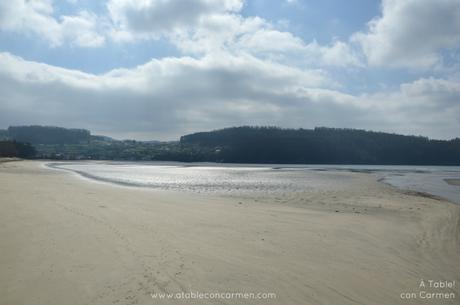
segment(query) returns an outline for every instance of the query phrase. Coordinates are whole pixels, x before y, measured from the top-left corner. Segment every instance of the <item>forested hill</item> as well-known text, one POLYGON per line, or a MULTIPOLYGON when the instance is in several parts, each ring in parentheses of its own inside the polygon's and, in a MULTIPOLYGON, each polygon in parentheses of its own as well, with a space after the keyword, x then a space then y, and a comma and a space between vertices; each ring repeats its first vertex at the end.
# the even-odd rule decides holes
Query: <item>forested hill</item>
POLYGON ((295 163, 318 164, 380 164, 431 165, 460 165, 460 138, 448 141, 438 140, 433 140, 423 137, 410 136, 350 129, 321 128, 309 129, 284 129, 272 127, 236 127, 208 132, 202 132, 183 136, 179 142, 183 145, 191 145, 214 153, 203 154, 203 161, 211 161, 245 163, 295 163))
POLYGON ((460 139, 446 141, 440 140, 431 140, 425 137, 407 136, 377 132, 349 129, 320 128, 310 129, 284 129, 273 127, 236 127, 207 132, 203 132, 182 136, 179 142, 138 141, 128 140, 119 141, 108 137, 91 135, 89 131, 84 129, 67 129, 58 127, 38 126, 19 126, 0 131, 0 157, 13 155, 39 158, 72 160, 77 159, 150 161, 151 160, 197 162, 261 163, 310 164, 371 164, 394 165, 460 165, 460 139), (33 144, 31 150, 28 145, 22 146, 21 142, 33 144))
POLYGON ((83 129, 68 129, 59 127, 45 126, 10 126, 7 131, 7 136, 11 139, 22 142, 33 144, 71 144, 88 143, 90 140, 90 131, 83 129))

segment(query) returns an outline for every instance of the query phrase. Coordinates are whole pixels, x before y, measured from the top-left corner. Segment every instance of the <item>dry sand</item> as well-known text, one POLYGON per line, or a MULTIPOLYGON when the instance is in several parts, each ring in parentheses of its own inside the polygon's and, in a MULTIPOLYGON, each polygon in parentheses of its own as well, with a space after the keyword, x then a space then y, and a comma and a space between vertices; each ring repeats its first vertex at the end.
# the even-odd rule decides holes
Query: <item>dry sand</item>
POLYGON ((0 163, 0 305, 184 304, 323 304, 327 305, 388 304, 460 304, 460 288, 459 207, 444 201, 402 192, 378 182, 366 174, 349 173, 357 182, 346 190, 321 192, 312 191, 278 202, 265 198, 222 198, 217 196, 167 192, 121 187, 88 181, 70 173, 44 168, 40 162, 25 161, 0 163), (153 300, 151 294, 162 292, 191 292, 257 292, 276 293, 277 298, 270 300, 153 300), (422 278, 428 287, 428 280, 457 281, 453 289, 418 288, 422 278), (420 299, 420 290, 454 293, 455 299, 420 299), (403 292, 414 292, 417 297, 410 300, 400 299, 403 292))

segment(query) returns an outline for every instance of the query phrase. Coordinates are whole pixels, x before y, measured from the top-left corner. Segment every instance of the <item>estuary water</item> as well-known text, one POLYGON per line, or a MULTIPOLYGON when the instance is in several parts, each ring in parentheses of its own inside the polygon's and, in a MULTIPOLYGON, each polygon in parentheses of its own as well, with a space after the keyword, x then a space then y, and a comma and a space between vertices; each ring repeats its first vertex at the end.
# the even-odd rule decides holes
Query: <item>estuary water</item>
POLYGON ((147 187, 165 190, 175 190, 199 192, 253 191, 274 192, 299 192, 311 189, 334 189, 347 187, 347 180, 352 179, 350 175, 339 175, 342 171, 363 172, 368 173, 381 181, 402 189, 427 193, 445 198, 460 205, 460 186, 450 185, 444 179, 460 179, 460 166, 388 166, 366 165, 287 165, 279 164, 273 165, 194 163, 166 162, 120 162, 82 161, 80 162, 59 162, 47 164, 51 167, 73 171, 85 177, 102 181, 125 185, 147 187))

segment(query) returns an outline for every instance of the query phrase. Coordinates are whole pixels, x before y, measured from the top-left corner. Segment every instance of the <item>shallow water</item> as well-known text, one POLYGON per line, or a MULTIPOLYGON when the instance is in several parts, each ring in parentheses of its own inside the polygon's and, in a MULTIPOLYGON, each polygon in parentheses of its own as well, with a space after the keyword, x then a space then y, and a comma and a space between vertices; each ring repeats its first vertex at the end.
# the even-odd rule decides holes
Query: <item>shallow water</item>
POLYGON ((167 190, 175 190, 199 192, 229 192, 233 191, 250 192, 258 191, 267 192, 299 192, 309 190, 322 190, 346 188, 351 176, 337 174, 343 171, 367 172, 384 182, 399 188, 428 193, 445 198, 460 204, 460 187, 447 184, 444 179, 460 179, 460 167, 450 166, 382 166, 360 165, 263 165, 161 162, 83 162, 62 162, 49 164, 50 166, 73 171, 89 178, 126 185, 141 186, 167 190))
POLYGON ((321 169, 328 169, 345 170, 359 172, 365 172, 373 174, 380 181, 402 189, 426 193, 441 197, 449 200, 460 205, 460 186, 450 185, 444 179, 460 179, 460 166, 395 166, 373 165, 348 165, 332 166, 326 165, 318 168, 321 169))
POLYGON ((303 167, 292 167, 265 165, 229 165, 202 163, 151 162, 146 163, 130 162, 74 162, 70 163, 54 163, 51 167, 70 170, 89 178, 126 185, 141 186, 167 190, 175 190, 199 192, 232 192, 236 191, 245 192, 259 191, 264 192, 299 192, 311 189, 320 189, 324 190, 345 187, 347 179, 353 179, 349 176, 319 173, 303 167))

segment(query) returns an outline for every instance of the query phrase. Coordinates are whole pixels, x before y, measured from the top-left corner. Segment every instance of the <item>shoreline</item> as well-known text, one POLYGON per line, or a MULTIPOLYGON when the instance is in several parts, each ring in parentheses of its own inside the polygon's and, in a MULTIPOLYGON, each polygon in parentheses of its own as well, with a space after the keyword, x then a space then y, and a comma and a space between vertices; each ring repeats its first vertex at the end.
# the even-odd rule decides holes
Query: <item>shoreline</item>
MULTIPOLYGON (((460 268, 458 261, 460 250, 460 207, 444 200, 415 196, 370 179, 362 174, 348 173, 354 177, 352 187, 330 191, 309 191, 279 200, 272 195, 240 197, 236 194, 229 196, 194 194, 133 187, 116 187, 112 184, 90 182, 66 171, 44 168, 38 160, 0 163, 0 224, 0 240, 5 247, 0 256, 0 304, 32 304, 185 304, 184 300, 152 300, 152 294, 164 292, 172 293, 203 292, 255 292, 276 293, 276 300, 245 300, 251 304, 456 304, 457 299, 442 300, 402 299, 401 292, 419 292, 420 279, 433 280, 459 281, 460 268)), ((429 292, 453 292, 459 299, 460 291, 458 285, 449 290, 424 289, 429 292)), ((226 304, 239 304, 243 300, 225 300, 226 304)), ((203 300, 203 304, 215 304, 216 300, 203 300)))
MULTIPOLYGON (((454 200, 448 195, 444 194, 444 196, 439 194, 431 193, 428 191, 423 191, 406 188, 389 183, 391 182, 386 181, 387 177, 378 177, 374 175, 377 171, 368 169, 364 170, 360 169, 344 169, 338 168, 324 169, 320 169, 305 167, 308 169, 319 172, 335 173, 339 173, 343 172, 350 173, 369 175, 378 182, 391 187, 406 194, 419 196, 429 198, 440 201, 447 201, 453 204, 460 205, 460 202, 454 200)), ((167 192, 171 191, 174 192, 179 191, 176 189, 164 189, 161 187, 157 187, 150 185, 131 182, 133 183, 114 180, 113 179, 96 176, 83 171, 59 167, 59 165, 65 164, 65 162, 49 162, 47 161, 42 163, 44 167, 71 173, 76 174, 81 177, 96 182, 110 184, 115 186, 149 189, 161 192, 165 191, 167 192)), ((446 179, 448 178, 442 180, 451 185, 460 185, 460 179, 446 179)), ((193 164, 197 167, 205 165, 206 164, 193 164)), ((277 166, 276 169, 285 168, 277 166)), ((184 192, 196 192, 194 191, 188 191, 184 190, 184 192)), ((134 164, 138 164, 135 161, 134 164)), ((263 164, 268 166, 268 164, 263 164)))
POLYGON ((9 158, 11 157, 0 157, 0 164, 3 163, 9 162, 13 162, 22 161, 23 159, 13 157, 9 158))

